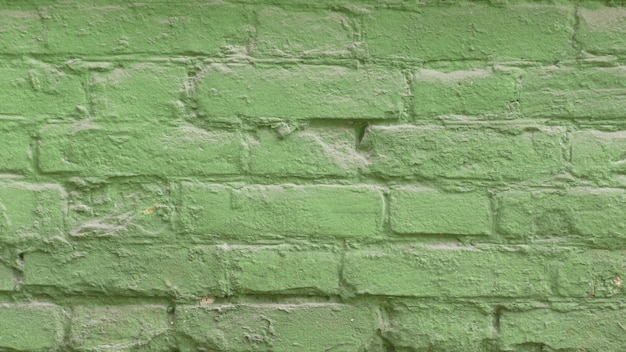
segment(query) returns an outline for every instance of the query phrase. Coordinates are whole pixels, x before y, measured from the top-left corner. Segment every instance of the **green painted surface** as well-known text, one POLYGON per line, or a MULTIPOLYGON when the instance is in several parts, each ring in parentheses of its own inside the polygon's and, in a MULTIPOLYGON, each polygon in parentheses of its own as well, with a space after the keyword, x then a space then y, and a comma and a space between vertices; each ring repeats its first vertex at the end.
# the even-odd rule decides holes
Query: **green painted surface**
POLYGON ((458 1, 283 0, 167 1, 0 0, 0 339, 0 351, 143 351, 540 352, 622 352, 626 343, 625 296, 626 262, 626 14, 624 1, 522 0, 458 1))

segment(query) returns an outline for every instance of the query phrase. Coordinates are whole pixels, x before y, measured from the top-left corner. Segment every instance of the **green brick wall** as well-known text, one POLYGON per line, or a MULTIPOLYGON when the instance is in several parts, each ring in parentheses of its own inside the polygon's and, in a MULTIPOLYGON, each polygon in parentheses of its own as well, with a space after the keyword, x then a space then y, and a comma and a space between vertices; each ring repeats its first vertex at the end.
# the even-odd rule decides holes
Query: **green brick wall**
POLYGON ((265 0, 184 1, 0 0, 0 351, 323 352, 621 352, 626 350, 626 6, 623 1, 265 0))

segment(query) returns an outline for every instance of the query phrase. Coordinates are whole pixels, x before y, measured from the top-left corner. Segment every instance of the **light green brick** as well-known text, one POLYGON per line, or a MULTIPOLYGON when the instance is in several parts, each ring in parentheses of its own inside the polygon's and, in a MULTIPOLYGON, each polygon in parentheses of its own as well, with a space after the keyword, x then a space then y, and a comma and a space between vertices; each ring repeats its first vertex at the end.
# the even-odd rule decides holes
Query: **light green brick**
POLYGON ((0 291, 11 291, 15 288, 16 282, 14 275, 13 269, 6 265, 0 262, 0 291))
POLYGON ((105 119, 113 121, 155 121, 162 120, 170 123, 182 103, 179 100, 184 90, 187 75, 185 67, 170 67, 143 63, 121 68, 116 68, 109 72, 94 72, 90 82, 90 91, 94 112, 97 119, 105 119))
POLYGON ((611 54, 623 55, 626 51, 626 10, 622 7, 597 7, 599 8, 578 9, 579 27, 575 37, 585 51, 596 55, 611 54))
POLYGON ((79 122, 74 124, 63 124, 47 126, 41 132, 39 167, 45 173, 71 173, 86 176, 120 176, 143 175, 178 176, 236 174, 240 172, 239 163, 242 142, 236 133, 223 131, 209 131, 189 125, 167 126, 160 126, 156 124, 121 124, 102 126, 87 122, 79 122))
POLYGON ((74 115, 81 109, 85 109, 87 105, 86 95, 83 86, 85 79, 76 74, 68 73, 53 65, 35 60, 0 63, 0 91, 6 92, 0 102, 0 114, 22 116, 32 119, 41 116, 52 116, 56 118, 74 115))
POLYGON ((526 239, 553 238, 563 240, 568 239, 572 240, 577 239, 586 243, 615 248, 623 248, 623 235, 626 228, 626 210, 623 205, 626 200, 626 193, 623 189, 600 188, 573 188, 567 191, 555 190, 534 191, 526 192, 510 191, 498 195, 496 199, 498 204, 497 231, 509 238, 526 239))
POLYGON ((66 193, 59 185, 42 183, 38 184, 19 182, 0 183, 0 235, 7 243, 13 243, 35 237, 48 238, 65 235, 64 222, 67 206, 66 193))
POLYGON ((187 3, 175 4, 147 2, 131 4, 121 2, 111 5, 82 3, 54 5, 46 8, 45 22, 48 48, 51 52, 90 55, 137 53, 149 53, 161 55, 168 53, 201 53, 214 56, 245 52, 252 31, 251 14, 242 6, 213 3, 209 4, 187 3))
POLYGON ((228 256, 232 271, 230 273, 235 291, 242 294, 251 293, 313 294, 338 294, 339 284, 340 255, 331 251, 315 250, 300 250, 295 247, 283 245, 276 246, 251 246, 242 248, 234 247, 226 252, 228 256))
POLYGON ((0 24, 0 52, 5 53, 40 53, 45 51, 44 32, 40 16, 35 10, 27 9, 14 9, 6 8, 0 10, 0 17, 2 21, 0 24))
POLYGON ((564 129, 539 127, 537 131, 528 132, 518 129, 518 133, 510 133, 517 128, 501 132, 481 127, 475 128, 446 128, 439 126, 421 126, 398 125, 369 127, 361 144, 361 150, 368 153, 371 163, 367 169, 370 174, 388 177, 411 177, 416 176, 429 179, 448 178, 498 180, 518 180, 550 177, 564 170, 567 165, 563 157, 562 145, 565 134, 564 129))
POLYGON ((146 348, 155 340, 169 331, 171 325, 168 319, 167 307, 158 305, 144 304, 142 305, 103 306, 79 306, 74 308, 72 312, 71 332, 69 340, 72 348, 78 351, 109 351, 146 348))
POLYGON ((493 326, 493 316, 488 313, 469 304, 429 304, 417 305, 400 301, 400 305, 389 310, 389 322, 388 331, 385 335, 387 340, 398 350, 402 349, 420 351, 455 352, 482 351, 484 341, 495 337, 493 326))
POLYGON ((355 55, 363 46, 358 40, 357 21, 343 13, 324 10, 304 10, 292 8, 287 10, 279 7, 266 7, 258 11, 259 22, 256 37, 255 54, 265 56, 290 57, 317 57, 321 56, 340 57, 349 57, 355 55))
POLYGON ((570 43, 574 28, 574 6, 548 6, 540 4, 523 4, 499 7, 467 2, 444 7, 436 6, 419 8, 417 12, 376 9, 366 16, 365 23, 369 53, 373 57, 431 61, 436 60, 481 59, 506 60, 526 60, 549 61, 575 57, 576 53, 570 43))
POLYGON ((605 132, 592 130, 590 131, 576 131, 570 134, 570 138, 572 146, 571 154, 572 172, 577 176, 593 181, 601 183, 606 183, 619 178, 626 173, 626 133, 622 132, 605 132))
POLYGON ((15 173, 20 174, 29 173, 32 169, 32 146, 33 140, 29 132, 31 126, 21 124, 21 123, 5 121, 7 122, 0 122, 0 133, 2 137, 0 152, 0 173, 15 173))
POLYGON ((33 302, 28 304, 0 304, 0 346, 1 349, 21 351, 47 351, 56 350, 62 346, 65 332, 65 325, 68 317, 62 309, 55 305, 44 303, 33 302))
POLYGON ((159 242, 165 242, 175 240, 171 222, 175 210, 176 198, 176 193, 172 186, 165 183, 123 184, 91 183, 87 180, 75 178, 69 197, 69 212, 66 222, 68 226, 68 233, 76 239, 107 239, 112 242, 137 243, 144 243, 148 241, 159 242))
POLYGON ((505 311, 501 318, 501 333, 499 337, 505 349, 514 350, 524 344, 540 345, 553 350, 575 350, 595 352, 606 351, 620 351, 626 341, 626 336, 622 327, 623 323, 624 310, 620 308, 616 309, 612 307, 583 307, 585 308, 572 311, 559 311, 547 309, 537 309, 528 311, 512 312, 505 311))
POLYGON ((274 131, 263 129, 257 130, 249 145, 250 154, 249 161, 250 172, 257 175, 278 176, 297 176, 313 178, 323 176, 352 176, 368 164, 367 157, 355 151, 356 137, 353 128, 309 128, 299 131, 290 131, 294 127, 284 124, 274 131), (281 136, 281 132, 286 134, 281 136))
POLYGON ((624 297, 624 280, 626 277, 626 251, 622 250, 587 250, 581 249, 572 252, 565 260, 558 264, 558 271, 557 290, 559 295, 567 297, 584 298, 607 298, 611 297, 618 298, 624 297))
POLYGON ((619 119, 625 116, 624 111, 626 107, 626 71, 623 67, 585 68, 549 66, 535 69, 528 69, 521 79, 522 91, 520 101, 522 115, 530 117, 547 118, 554 117, 563 118, 608 119, 619 119))
POLYGON ((247 186, 236 189, 220 185, 192 183, 184 183, 182 190, 182 198, 180 212, 180 228, 183 234, 197 234, 207 238, 228 238, 247 241, 262 238, 286 238, 311 237, 326 238, 375 238, 380 236, 383 217, 383 198, 379 189, 369 186, 326 186, 322 185, 302 186, 289 185, 247 186))
POLYGON ((269 304, 247 305, 217 305, 213 307, 181 306, 176 311, 176 328, 180 336, 185 336, 189 338, 179 344, 180 352, 197 351, 200 346, 213 350, 238 352, 251 351, 265 351, 290 352, 296 350, 305 352, 322 351, 336 349, 342 351, 358 351, 366 347, 379 327, 379 318, 375 310, 368 306, 358 306, 322 303, 313 303, 309 304, 269 304))
POLYGON ((520 71, 515 69, 500 67, 495 68, 483 68, 463 70, 456 70, 448 72, 428 69, 423 69, 414 75, 412 80, 413 112, 417 120, 433 117, 448 115, 457 115, 480 116, 495 118, 500 118, 517 115, 519 111, 519 91, 518 82, 520 71))
POLYGON ((429 188, 405 188, 392 189, 390 205, 391 226, 393 231, 403 234, 445 234, 468 235, 486 235, 491 233, 491 215, 490 202, 487 195, 476 193, 445 193, 429 188))
POLYGON ((199 115, 211 120, 222 120, 231 121, 235 116, 258 119, 265 118, 304 119, 326 118, 331 119, 375 119, 398 118, 404 109, 404 98, 407 89, 405 79, 399 70, 364 66, 358 69, 338 66, 316 65, 285 65, 281 66, 251 65, 228 65, 214 64, 204 69, 198 77, 196 92, 198 100, 199 115))
POLYGON ((548 264, 557 260, 561 257, 552 258, 542 253, 519 250, 480 249, 458 245, 434 244, 426 247, 403 245, 397 245, 387 248, 375 248, 349 251, 346 255, 343 270, 343 279, 360 295, 371 295, 450 298, 469 297, 550 297, 553 293, 551 287, 552 283, 548 264))
POLYGON ((141 246, 125 246, 120 248, 108 246, 101 248, 78 248, 72 251, 34 252, 25 254, 26 271, 24 277, 24 284, 27 289, 36 289, 44 291, 51 289, 59 290, 67 294, 91 294, 151 297, 195 297, 208 295, 219 296, 224 295, 227 286, 224 280, 224 270, 221 263, 222 251, 214 247, 198 246, 186 248, 170 246, 139 245, 141 246))

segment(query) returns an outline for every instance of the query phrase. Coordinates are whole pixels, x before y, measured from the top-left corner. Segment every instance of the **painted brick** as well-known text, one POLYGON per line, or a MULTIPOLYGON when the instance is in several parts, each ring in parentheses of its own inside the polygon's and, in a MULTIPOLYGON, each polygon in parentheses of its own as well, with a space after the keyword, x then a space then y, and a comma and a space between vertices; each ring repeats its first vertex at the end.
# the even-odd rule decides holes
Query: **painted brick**
POLYGON ((356 28, 357 22, 343 13, 324 10, 304 10, 291 8, 287 10, 279 7, 268 7, 258 10, 258 27, 256 33, 255 53, 259 55, 265 55, 281 57, 307 57, 328 56, 349 57, 356 53, 359 48, 358 35, 356 28))
POLYGON ((258 130, 249 144, 250 155, 249 160, 249 168, 251 173, 260 175, 277 176, 298 176, 305 177, 334 176, 348 176, 355 175, 359 170, 368 164, 367 158, 356 151, 356 137, 353 129, 347 128, 308 128, 301 131, 297 131, 281 136, 282 129, 289 130, 289 125, 285 125, 277 131, 265 130, 258 130))
POLYGON ((230 274, 234 290, 240 293, 278 293, 289 294, 293 293, 302 294, 338 294, 339 283, 340 255, 331 251, 313 250, 300 250, 292 246, 279 245, 281 246, 247 247, 240 248, 235 246, 227 252, 231 269, 230 274))
POLYGON ((511 349, 526 344, 541 345, 554 350, 576 350, 597 352, 602 351, 620 351, 626 341, 622 320, 624 313, 623 308, 607 307, 589 308, 583 310, 565 311, 559 311, 547 309, 537 309, 528 311, 512 312, 505 311, 501 318, 501 333, 499 337, 505 349, 511 349))
POLYGON ((28 304, 0 304, 0 331, 2 331, 0 342, 0 349, 22 351, 49 351, 57 349, 63 343, 66 315, 60 307, 50 304, 33 302, 28 304))
POLYGON ((559 128, 541 128, 537 131, 527 132, 507 133, 481 128, 456 129, 437 126, 382 126, 370 127, 361 144, 361 148, 370 153, 371 165, 368 170, 373 174, 396 177, 408 177, 415 176, 428 179, 435 179, 440 177, 470 179, 514 180, 549 177, 564 169, 566 164, 563 158, 561 146, 564 131, 559 128))
POLYGON ((3 263, 0 263, 0 291, 12 291, 14 288, 16 283, 14 277, 13 269, 3 263))
POLYGON ((485 235, 491 233, 491 214, 489 198, 485 194, 471 193, 445 193, 429 188, 419 188, 406 187, 394 189, 391 193, 390 211, 391 215, 391 226, 393 231, 403 234, 447 234, 470 235, 485 235))
POLYGON ((399 70, 392 70, 366 66, 357 70, 345 67, 317 65, 291 65, 280 67, 274 67, 263 65, 221 65, 215 64, 207 67, 196 78, 199 114, 209 119, 230 121, 235 116, 251 118, 279 118, 292 119, 315 118, 342 119, 374 119, 397 118, 404 109, 405 79, 399 70))
POLYGON ((416 297, 547 297, 552 295, 549 262, 558 260, 539 252, 535 253, 518 250, 479 249, 454 245, 436 244, 429 247, 413 247, 405 245, 397 245, 387 249, 377 248, 350 251, 346 254, 342 278, 361 295, 411 296, 416 297))
POLYGON ((498 231, 506 236, 514 238, 541 238, 577 236, 587 239, 589 244, 600 240, 599 244, 623 247, 620 241, 626 228, 626 210, 623 205, 626 200, 626 192, 621 189, 599 188, 573 188, 567 191, 551 190, 526 192, 512 191, 500 194, 497 198, 498 204, 497 227, 498 231))
POLYGON ((219 305, 212 307, 182 306, 176 310, 176 329, 183 335, 189 337, 189 341, 179 344, 181 352, 197 351, 198 345, 213 350, 238 352, 249 351, 294 351, 321 351, 335 349, 345 351, 357 351, 366 346, 379 327, 377 314, 372 308, 337 304, 261 304, 257 305, 219 305))
POLYGON ((225 237, 246 240, 265 237, 283 238, 283 236, 296 237, 301 236, 359 238, 377 237, 382 226, 383 212, 383 200, 381 192, 376 188, 368 186, 326 186, 322 185, 306 186, 286 185, 256 186, 252 185, 236 189, 214 184, 184 183, 182 190, 182 203, 180 213, 180 222, 184 233, 205 234, 209 236, 225 237))
POLYGON ((226 54, 234 50, 238 52, 243 51, 249 43, 251 16, 243 7, 234 5, 189 3, 172 6, 166 3, 115 3, 110 5, 78 4, 58 5, 47 7, 45 23, 48 49, 52 52, 91 55, 133 53, 201 53, 209 55, 219 55, 226 54))
POLYGON ((578 10, 579 28, 575 37, 585 51, 595 54, 616 54, 623 55, 626 51, 626 10, 622 7, 600 7, 593 9, 587 9, 583 8, 578 10))
POLYGON ((133 246, 98 248, 78 248, 74 250, 57 250, 52 253, 38 252, 29 252, 24 255, 26 270, 23 284, 32 289, 53 287, 65 293, 98 293, 108 295, 134 296, 140 293, 142 297, 157 296, 186 296, 223 295, 226 287, 223 269, 221 263, 222 251, 216 248, 198 246, 186 248, 167 246, 133 246))
POLYGON ((175 192, 169 184, 162 183, 138 184, 108 184, 104 182, 89 182, 90 180, 74 178, 69 198, 69 214, 66 222, 69 229, 68 233, 75 238, 93 239, 106 237, 116 241, 138 242, 173 240, 174 235, 171 222, 175 207, 175 192))
POLYGON ((171 326, 168 320, 167 307, 156 305, 126 305, 122 306, 98 306, 94 307, 86 306, 75 307, 72 312, 70 343, 73 349, 80 351, 110 351, 140 348, 150 346, 150 343, 167 333, 171 326))
POLYGON ((423 69, 414 75, 412 81, 413 105, 412 110, 417 119, 447 115, 469 115, 499 118, 519 113, 520 88, 518 87, 519 77, 521 73, 519 69, 496 66, 492 68, 476 68, 463 70, 459 69, 448 72, 429 69, 423 69))
POLYGON ((187 75, 185 67, 170 67, 144 63, 122 68, 116 68, 109 72, 94 72, 90 82, 91 101, 93 105, 94 113, 98 119, 102 118, 114 121, 152 121, 156 119, 171 120, 177 109, 178 100, 183 92, 187 75))
POLYGON ((83 89, 83 79, 79 76, 64 72, 57 67, 53 65, 33 60, 25 61, 4 62, 0 63, 0 91, 6 92, 0 103, 0 114, 34 117, 42 115, 54 115, 54 117, 61 117, 75 114, 78 110, 87 106, 86 95, 83 89))
POLYGON ((40 53, 44 51, 44 37, 43 28, 40 17, 37 12, 33 10, 13 9, 0 9, 0 18, 2 18, 2 24, 0 24, 0 52, 5 53, 40 53))
POLYGON ((575 52, 570 42, 574 29, 573 7, 524 4, 502 7, 488 6, 481 4, 464 3, 457 6, 441 7, 423 7, 417 12, 382 10, 374 10, 365 20, 368 48, 371 55, 377 57, 417 60, 498 59, 515 60, 522 59, 544 61, 575 57, 575 52), (542 38, 541 43, 535 41, 538 37, 542 38))
POLYGON ((59 185, 53 184, 17 182, 0 183, 0 228, 3 241, 10 243, 25 240, 39 236, 46 238, 58 236, 64 236, 64 221, 67 204, 65 193, 59 185))
POLYGON ((626 105, 626 70, 622 67, 612 67, 580 69, 572 67, 564 67, 550 66, 527 71, 522 78, 521 112, 524 116, 537 117, 581 118, 598 119, 623 118, 626 105))
POLYGON ((626 251, 594 250, 578 250, 570 255, 566 260, 558 264, 558 271, 557 290, 560 295, 569 297, 584 298, 595 298, 624 297, 623 281, 626 276, 626 251))
POLYGON ((626 134, 623 132, 579 131, 570 133, 570 138, 572 146, 571 156, 572 172, 576 175, 584 178, 601 182, 626 174, 626 161, 624 157, 626 150, 626 134))
POLYGON ((435 305, 412 305, 406 302, 405 306, 392 308, 389 313, 389 331, 386 337, 396 350, 437 351, 461 352, 470 351, 483 351, 483 340, 494 339, 494 334, 491 314, 466 304, 460 305, 441 304, 435 305))
POLYGON ((189 125, 183 125, 167 127, 150 124, 122 124, 107 126, 102 126, 86 122, 80 122, 72 124, 49 125, 41 131, 40 153, 39 166, 43 172, 52 173, 62 172, 88 176, 119 176, 142 175, 177 176, 235 174, 239 172, 239 162, 241 146, 241 140, 236 133, 221 131, 208 131, 189 125))
POLYGON ((27 126, 20 123, 19 122, 0 122, 0 134, 2 134, 2 148, 0 148, 0 173, 15 173, 22 174, 30 172, 32 163, 31 159, 32 155, 31 145, 32 139, 29 133, 30 126, 27 126))

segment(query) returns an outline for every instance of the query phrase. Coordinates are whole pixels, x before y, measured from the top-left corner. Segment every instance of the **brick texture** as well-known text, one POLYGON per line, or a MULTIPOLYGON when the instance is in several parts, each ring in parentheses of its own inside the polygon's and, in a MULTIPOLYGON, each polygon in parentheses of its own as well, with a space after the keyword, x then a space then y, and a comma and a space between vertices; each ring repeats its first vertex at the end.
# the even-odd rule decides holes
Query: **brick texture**
POLYGON ((437 0, 290 0, 158 1, 0 0, 0 339, 0 351, 154 351, 257 352, 261 351, 424 352, 622 352, 626 343, 625 297, 626 253, 626 15, 625 1, 437 0))

